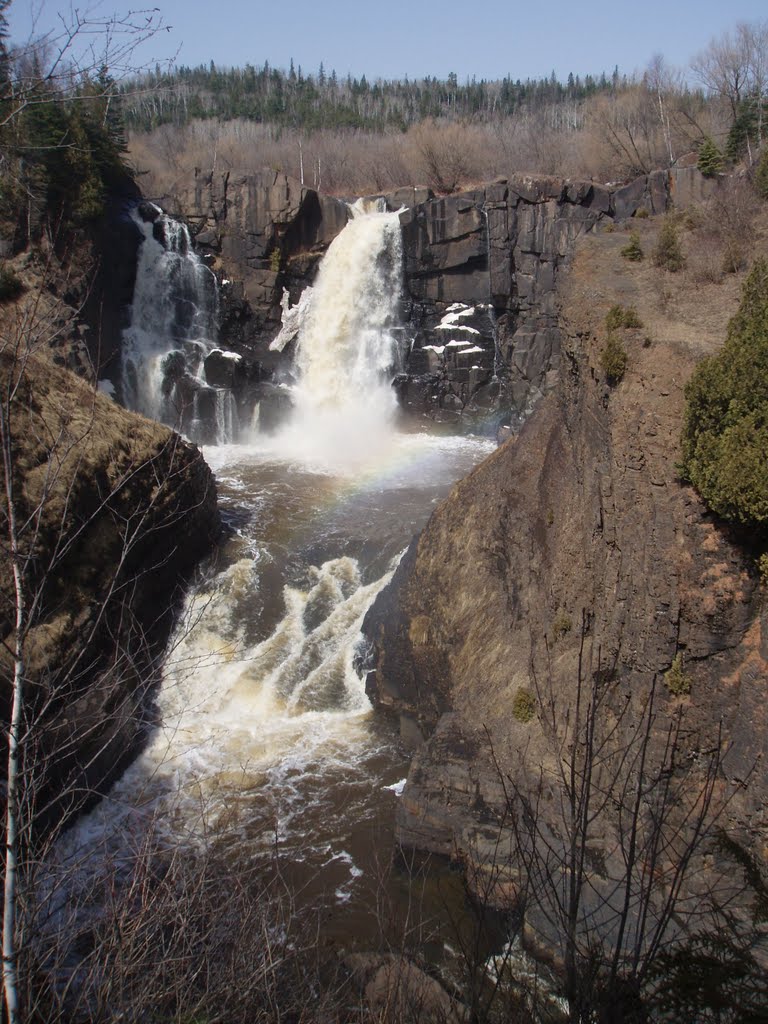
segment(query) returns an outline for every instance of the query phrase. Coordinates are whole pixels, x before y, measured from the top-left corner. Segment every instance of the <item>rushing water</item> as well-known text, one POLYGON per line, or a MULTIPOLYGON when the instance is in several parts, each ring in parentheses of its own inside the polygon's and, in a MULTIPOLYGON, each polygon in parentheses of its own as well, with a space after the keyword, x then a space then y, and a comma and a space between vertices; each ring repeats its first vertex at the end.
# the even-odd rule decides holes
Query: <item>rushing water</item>
POLYGON ((218 303, 218 290, 215 276, 195 252, 187 227, 147 203, 155 218, 150 222, 134 211, 133 218, 143 238, 139 247, 130 323, 122 335, 122 398, 129 408, 181 430, 195 441, 210 439, 224 443, 234 441, 239 429, 236 405, 231 389, 211 387, 206 378, 205 359, 216 347, 218 303))
POLYGON ((168 657, 157 702, 157 725, 143 753, 95 810, 65 839, 58 857, 87 863, 91 849, 114 871, 151 829, 174 845, 214 843, 254 860, 278 855, 298 873, 305 890, 350 913, 367 902, 366 891, 380 856, 388 857, 396 784, 406 772, 407 759, 391 720, 373 711, 352 665, 363 616, 409 542, 450 487, 493 447, 479 438, 440 437, 396 428, 396 406, 389 383, 397 357, 396 330, 401 258, 398 215, 358 213, 326 254, 299 337, 293 417, 275 438, 254 434, 251 444, 208 447, 204 453, 217 477, 222 514, 231 534, 191 595, 168 657))

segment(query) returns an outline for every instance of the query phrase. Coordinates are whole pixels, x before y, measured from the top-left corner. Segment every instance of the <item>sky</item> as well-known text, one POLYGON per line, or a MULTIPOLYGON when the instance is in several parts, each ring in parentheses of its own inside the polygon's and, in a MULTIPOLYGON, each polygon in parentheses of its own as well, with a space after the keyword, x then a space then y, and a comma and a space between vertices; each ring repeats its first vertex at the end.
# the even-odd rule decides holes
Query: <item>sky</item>
MULTIPOLYGON (((597 0, 581 7, 565 0, 548 0, 543 5, 515 0, 486 0, 474 4, 458 0, 389 0, 379 7, 350 0, 292 0, 284 5, 274 0, 155 0, 158 10, 152 17, 170 28, 157 33, 133 54, 134 64, 151 66, 168 61, 192 66, 213 61, 220 66, 264 65, 287 69, 291 59, 307 74, 317 72, 321 62, 328 73, 334 68, 340 77, 366 75, 368 79, 458 75, 460 82, 473 78, 540 78, 553 72, 561 79, 573 74, 611 72, 617 64, 621 73, 641 71, 655 54, 662 53, 668 63, 682 68, 713 38, 733 28, 738 22, 768 21, 768 3, 758 0, 645 0, 644 4, 597 0)), ((13 0, 8 17, 13 42, 25 42, 33 30, 38 34, 61 26, 61 17, 71 21, 71 7, 51 0, 13 0)), ((94 17, 121 16, 141 6, 112 0, 81 0, 74 6, 94 17)))

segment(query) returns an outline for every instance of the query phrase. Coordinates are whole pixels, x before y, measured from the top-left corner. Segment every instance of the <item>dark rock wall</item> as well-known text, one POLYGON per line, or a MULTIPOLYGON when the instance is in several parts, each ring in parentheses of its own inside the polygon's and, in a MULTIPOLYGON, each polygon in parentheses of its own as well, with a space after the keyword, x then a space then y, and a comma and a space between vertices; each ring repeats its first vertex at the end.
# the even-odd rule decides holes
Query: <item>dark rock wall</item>
POLYGON ((222 283, 222 345, 263 363, 277 364, 280 358, 269 352, 269 343, 280 329, 282 289, 288 290, 294 303, 303 289, 313 278, 321 256, 351 216, 346 202, 320 194, 281 173, 265 170, 246 175, 197 174, 192 187, 173 196, 158 197, 157 202, 169 215, 183 219, 191 226, 198 250, 207 256, 222 283))
MULTIPOLYGON (((452 196, 435 198, 427 188, 404 188, 383 197, 391 211, 401 209, 404 251, 404 324, 409 344, 403 371, 394 382, 403 408, 466 429, 492 432, 501 424, 518 425, 557 378, 562 340, 553 298, 559 273, 579 237, 606 222, 626 220, 641 211, 654 215, 667 209, 671 193, 683 204, 702 188, 695 168, 654 172, 619 188, 549 177, 520 175, 452 196), (455 332, 438 327, 454 303, 474 311, 460 322, 473 331, 455 332)), ((248 175, 198 174, 190 189, 156 200, 169 214, 185 219, 222 284, 221 343, 245 357, 247 375, 254 380, 290 369, 291 346, 282 354, 269 351, 269 343, 279 331, 284 288, 295 305, 304 287, 312 282, 323 253, 351 216, 346 202, 320 194, 275 171, 261 171, 248 175)))
POLYGON ((400 386, 404 404, 417 411, 473 427, 521 421, 557 378, 562 340, 554 303, 557 275, 581 234, 594 231, 603 220, 625 220, 643 209, 650 214, 665 211, 669 200, 669 175, 661 170, 615 190, 595 183, 536 176, 515 176, 470 192, 420 203, 402 215, 409 325, 415 341, 408 369, 412 379, 400 386), (426 362, 418 357, 421 349, 446 342, 446 335, 435 329, 452 303, 462 303, 485 312, 482 322, 468 321, 481 332, 471 342, 484 350, 466 368, 454 352, 426 362), (477 371, 471 378, 465 371, 473 365, 477 371))

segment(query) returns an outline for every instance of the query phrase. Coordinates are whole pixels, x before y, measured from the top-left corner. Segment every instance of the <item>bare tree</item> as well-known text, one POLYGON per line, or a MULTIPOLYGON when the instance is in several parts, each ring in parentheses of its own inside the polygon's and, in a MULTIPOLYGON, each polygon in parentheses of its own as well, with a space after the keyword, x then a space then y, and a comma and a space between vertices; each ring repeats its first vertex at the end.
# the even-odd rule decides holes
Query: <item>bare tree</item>
POLYGON ((746 55, 749 87, 754 96, 756 111, 756 140, 758 144, 763 140, 764 108, 768 86, 768 21, 755 23, 742 23, 737 26, 737 33, 741 47, 746 55))
POLYGON ((8 48, 7 74, 0 80, 0 100, 4 107, 0 128, 17 119, 27 107, 51 102, 52 94, 58 94, 62 100, 72 98, 74 85, 83 78, 96 79, 101 68, 108 68, 114 79, 137 73, 141 69, 135 62, 136 50, 159 32, 168 30, 156 8, 127 10, 124 14, 100 15, 97 10, 98 5, 82 8, 71 5, 58 11, 56 27, 38 35, 34 26, 30 38, 8 48))
POLYGON ((739 33, 734 39, 729 32, 719 38, 711 40, 706 49, 696 56, 691 63, 692 70, 701 83, 710 93, 721 96, 729 104, 733 121, 737 117, 739 108, 748 85, 749 75, 749 57, 743 38, 739 33))
POLYGON ((646 80, 649 90, 655 95, 660 124, 665 141, 670 166, 674 163, 675 157, 672 139, 669 104, 671 94, 675 91, 679 91, 679 81, 675 83, 675 76, 666 64, 663 55, 655 54, 650 61, 646 74, 646 80))
POLYGON ((729 33, 711 41, 707 49, 697 56, 691 65, 694 73, 709 92, 724 99, 729 106, 732 124, 736 123, 744 104, 748 102, 754 109, 756 126, 754 139, 750 140, 748 131, 746 137, 750 163, 752 159, 752 142, 759 143, 763 135, 764 111, 763 107, 768 77, 768 22, 739 23, 733 35, 729 33))
MULTIPOLYGON (((539 721, 553 757, 536 772, 529 769, 526 777, 496 768, 507 798, 501 827, 510 833, 510 864, 519 876, 519 899, 531 934, 561 965, 570 1018, 573 1022, 642 1020, 644 1003, 658 958, 682 936, 707 925, 701 882, 697 891, 694 865, 698 865, 726 804, 720 788, 721 739, 718 733, 691 759, 684 750, 684 709, 680 702, 671 715, 661 713, 661 680, 655 677, 643 698, 622 692, 614 672, 591 647, 590 621, 586 615, 582 625, 574 699, 566 707, 548 679, 540 680, 532 668, 539 721)), ((706 880, 707 895, 720 881, 706 880)))

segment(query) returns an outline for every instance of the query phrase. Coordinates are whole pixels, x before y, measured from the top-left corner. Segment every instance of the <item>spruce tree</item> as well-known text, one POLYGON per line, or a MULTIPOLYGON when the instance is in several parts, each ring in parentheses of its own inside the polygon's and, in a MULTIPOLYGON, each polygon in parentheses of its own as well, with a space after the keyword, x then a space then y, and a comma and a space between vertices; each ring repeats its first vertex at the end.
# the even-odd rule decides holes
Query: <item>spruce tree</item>
POLYGON ((758 193, 762 199, 768 200, 768 145, 765 145, 755 173, 755 186, 758 193))
POLYGON ((641 247, 639 233, 634 231, 630 235, 627 245, 621 249, 621 256, 630 261, 635 262, 643 261, 644 255, 641 247))
POLYGON ((756 531, 763 537, 768 533, 768 475, 765 468, 768 463, 768 260, 758 259, 745 283, 740 308, 729 324, 725 345, 720 352, 699 364, 685 390, 687 401, 682 440, 682 474, 697 490, 707 505, 720 516, 756 531))
POLYGON ((662 225, 656 246, 652 256, 654 265, 674 273, 682 269, 685 263, 685 259, 681 248, 676 226, 673 220, 667 217, 662 225))
POLYGON ((720 151, 710 136, 705 137, 699 149, 697 166, 699 170, 705 177, 710 178, 715 176, 723 170, 723 158, 720 151))

